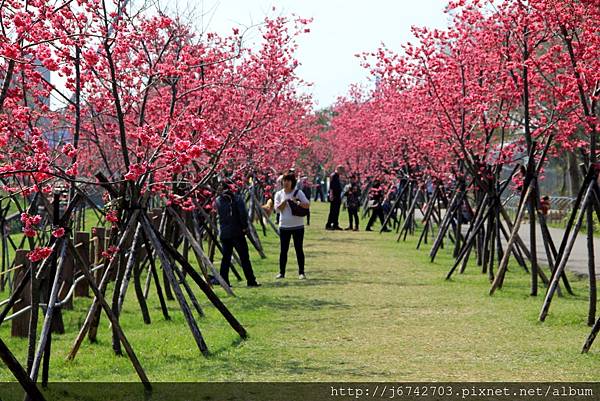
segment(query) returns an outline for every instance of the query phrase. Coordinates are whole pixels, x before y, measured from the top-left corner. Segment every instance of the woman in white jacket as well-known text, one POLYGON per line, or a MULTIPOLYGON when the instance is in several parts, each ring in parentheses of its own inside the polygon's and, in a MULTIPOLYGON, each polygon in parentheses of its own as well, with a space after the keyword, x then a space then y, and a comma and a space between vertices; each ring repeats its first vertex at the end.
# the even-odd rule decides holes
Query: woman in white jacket
POLYGON ((303 191, 295 189, 297 181, 294 173, 290 171, 282 177, 283 188, 275 194, 275 208, 280 214, 279 224, 280 238, 280 273, 275 277, 282 280, 285 276, 287 260, 287 256, 289 249, 290 241, 293 237, 294 246, 297 258, 299 271, 299 279, 306 279, 304 268, 305 262, 305 258, 303 249, 304 229, 304 217, 293 214, 289 202, 293 202, 298 206, 305 209, 309 209, 310 203, 303 191))

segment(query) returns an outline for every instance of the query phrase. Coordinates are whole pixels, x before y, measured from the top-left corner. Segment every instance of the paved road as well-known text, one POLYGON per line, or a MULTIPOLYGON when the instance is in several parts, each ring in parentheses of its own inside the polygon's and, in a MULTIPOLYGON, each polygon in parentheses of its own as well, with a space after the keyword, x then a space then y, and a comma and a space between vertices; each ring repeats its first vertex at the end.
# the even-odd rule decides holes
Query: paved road
MULTIPOLYGON (((577 237, 566 268, 578 275, 588 276, 587 255, 587 237, 585 232, 580 232, 577 237)), ((539 263, 548 263, 546 254, 542 240, 541 231, 538 224, 536 231, 536 245, 539 263)), ((550 233, 557 249, 560 247, 564 231, 563 229, 555 228, 549 228, 550 233)), ((596 257, 596 276, 600 278, 600 266, 599 262, 600 256, 600 238, 594 238, 594 246, 596 257)), ((520 228, 519 233, 524 242, 529 246, 529 222, 525 222, 520 228)))

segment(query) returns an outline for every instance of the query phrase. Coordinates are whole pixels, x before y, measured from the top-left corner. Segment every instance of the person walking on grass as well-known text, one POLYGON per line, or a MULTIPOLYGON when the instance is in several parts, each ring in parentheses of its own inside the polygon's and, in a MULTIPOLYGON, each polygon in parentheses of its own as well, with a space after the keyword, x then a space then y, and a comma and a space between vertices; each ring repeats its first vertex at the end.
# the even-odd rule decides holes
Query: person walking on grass
POLYGON ((219 189, 220 193, 215 202, 219 223, 219 233, 222 246, 222 258, 220 270, 220 275, 229 286, 229 271, 234 248, 237 251, 246 280, 248 287, 259 287, 261 284, 256 281, 250 260, 248 247, 245 236, 248 231, 248 215, 244 201, 238 194, 234 193, 229 184, 225 182, 221 182, 219 189))
POLYGON ((343 166, 339 164, 336 168, 333 174, 331 175, 330 180, 329 198, 330 204, 330 210, 327 223, 325 228, 328 230, 343 230, 339 225, 339 215, 341 206, 342 186, 340 178, 340 175, 343 175, 345 170, 343 166))
POLYGON ((389 222, 392 227, 396 227, 399 223, 396 213, 390 213, 394 205, 397 194, 396 188, 393 185, 389 190, 382 205, 383 212, 384 216, 389 216, 389 222))
POLYGON ((282 176, 283 188, 275 194, 275 207, 280 213, 279 225, 280 235, 280 271, 276 278, 281 279, 285 278, 288 253, 291 239, 293 239, 298 265, 299 279, 306 279, 304 268, 305 268, 305 258, 303 249, 304 229, 304 217, 307 213, 310 207, 310 202, 301 190, 295 189, 297 181, 294 172, 289 172, 282 176))
POLYGON ((358 214, 360 205, 360 200, 361 192, 358 184, 355 175, 352 175, 350 184, 345 194, 346 200, 346 206, 348 211, 349 221, 349 226, 344 230, 348 230, 359 231, 359 218, 358 214))
MULTIPOLYGON (((383 209, 384 193, 384 189, 382 188, 379 180, 375 180, 369 192, 369 199, 368 206, 371 211, 371 216, 366 227, 366 231, 372 231, 371 228, 377 218, 379 218, 382 225, 383 225, 385 219, 383 209)), ((382 230, 382 231, 386 232, 390 231, 385 225, 382 230)))

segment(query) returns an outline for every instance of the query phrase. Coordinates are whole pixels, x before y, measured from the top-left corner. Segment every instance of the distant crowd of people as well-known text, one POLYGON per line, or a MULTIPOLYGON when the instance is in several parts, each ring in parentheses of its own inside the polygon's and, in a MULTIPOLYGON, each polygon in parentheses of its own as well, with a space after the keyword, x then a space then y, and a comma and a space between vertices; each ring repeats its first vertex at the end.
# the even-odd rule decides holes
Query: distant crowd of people
MULTIPOLYGON (((342 183, 346 173, 344 167, 340 165, 335 170, 330 177, 329 196, 330 208, 328 220, 325 227, 328 230, 346 230, 359 231, 359 213, 363 197, 360 183, 356 174, 351 174, 347 177, 348 181, 345 186, 342 183), (345 205, 348 213, 348 226, 344 229, 340 228, 339 219, 341 205, 345 205)), ((372 227, 378 218, 384 232, 390 231, 385 220, 392 207, 392 201, 398 193, 398 186, 393 186, 386 191, 380 180, 374 179, 368 187, 367 200, 366 207, 369 209, 370 215, 365 231, 372 231, 372 227)), ((395 221, 395 216, 390 215, 391 220, 395 221)))

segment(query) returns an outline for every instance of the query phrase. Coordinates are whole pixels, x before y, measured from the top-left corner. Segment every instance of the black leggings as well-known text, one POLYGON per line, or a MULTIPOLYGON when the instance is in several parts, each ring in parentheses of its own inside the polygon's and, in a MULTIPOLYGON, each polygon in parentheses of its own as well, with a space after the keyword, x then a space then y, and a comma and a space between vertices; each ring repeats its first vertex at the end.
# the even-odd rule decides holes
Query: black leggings
POLYGON ((305 257, 304 254, 303 249, 304 227, 287 229, 285 228, 280 228, 280 269, 280 275, 285 276, 288 252, 291 238, 293 237, 294 246, 297 258, 299 270, 299 274, 304 274, 305 257))
POLYGON ((349 228, 351 228, 355 227, 357 229, 359 228, 359 223, 358 208, 348 208, 349 224, 349 228), (355 226, 354 225, 353 227, 353 222, 355 222, 355 226))

